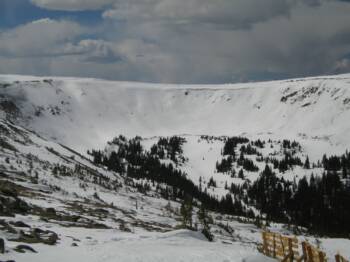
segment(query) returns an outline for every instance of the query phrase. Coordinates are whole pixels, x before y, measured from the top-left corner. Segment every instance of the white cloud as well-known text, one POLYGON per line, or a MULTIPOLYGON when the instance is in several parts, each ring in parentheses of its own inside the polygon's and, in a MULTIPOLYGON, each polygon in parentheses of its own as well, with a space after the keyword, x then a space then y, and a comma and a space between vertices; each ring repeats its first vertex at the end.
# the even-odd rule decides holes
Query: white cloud
POLYGON ((248 29, 235 26, 229 26, 232 22, 225 25, 192 22, 188 23, 181 23, 162 19, 156 16, 137 18, 137 13, 132 7, 125 17, 128 21, 123 32, 137 44, 128 44, 124 51, 130 54, 139 54, 135 59, 135 64, 141 66, 148 64, 147 69, 153 70, 149 77, 156 81, 175 82, 200 82, 233 81, 238 78, 244 77, 249 78, 255 74, 285 75, 289 77, 330 73, 336 61, 343 56, 350 53, 350 26, 350 4, 333 1, 320 2, 296 3, 286 16, 277 16, 252 24, 248 29), (153 47, 149 50, 143 50, 142 45, 152 43, 153 47))
POLYGON ((62 21, 58 21, 47 19, 41 19, 15 28, 4 32, 0 33, 0 56, 22 57, 29 56, 48 56, 60 54, 63 50, 63 45, 69 41, 77 37, 83 33, 85 29, 75 22, 60 20, 62 21))
POLYGON ((80 58, 84 61, 95 63, 114 63, 118 62, 122 60, 122 56, 118 54, 117 46, 114 44, 103 40, 87 39, 83 39, 79 43, 75 45, 71 44, 67 44, 65 47, 65 52, 68 53, 81 54, 85 54, 80 58))
POLYGON ((85 34, 93 35, 95 33, 94 28, 87 28, 82 26, 75 22, 64 20, 41 19, 5 31, 0 33, 0 73, 13 73, 43 75, 72 75, 88 76, 87 72, 96 76, 108 78, 113 75, 108 67, 115 63, 119 63, 123 58, 118 52, 117 44, 100 39, 84 39, 85 34))
POLYGON ((11 73, 28 73, 101 77, 109 79, 191 83, 196 82, 227 82, 245 78, 249 79, 256 74, 284 75, 288 77, 321 74, 337 71, 349 70, 348 59, 350 52, 350 4, 343 1, 327 0, 216 0, 106 0, 102 1, 32 0, 48 8, 69 10, 101 8, 106 5, 103 14, 106 19, 95 28, 86 28, 73 21, 41 20, 0 33, 0 72, 11 73))
POLYGON ((340 61, 336 61, 335 65, 333 70, 334 70, 335 73, 339 73, 350 72, 350 59, 346 58, 341 59, 340 61))

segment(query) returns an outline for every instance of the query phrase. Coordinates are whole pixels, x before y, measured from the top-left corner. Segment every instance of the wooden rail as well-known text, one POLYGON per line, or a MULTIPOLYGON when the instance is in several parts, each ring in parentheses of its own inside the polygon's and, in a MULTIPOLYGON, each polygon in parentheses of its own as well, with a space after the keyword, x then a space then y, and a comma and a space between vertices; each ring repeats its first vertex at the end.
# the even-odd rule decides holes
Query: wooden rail
POLYGON ((283 236, 279 234, 270 232, 262 232, 263 241, 263 245, 259 247, 259 251, 270 257, 276 258, 280 261, 284 262, 289 261, 302 261, 297 259, 300 257, 298 245, 298 239, 294 237, 283 236))
MULTIPOLYGON (((327 258, 326 253, 320 250, 309 243, 305 241, 301 243, 301 248, 300 248, 298 239, 296 237, 284 236, 280 234, 271 232, 267 232, 263 231, 262 234, 263 244, 258 246, 258 250, 265 255, 276 259, 282 262, 295 262, 293 261, 302 262, 326 262, 327 258)), ((339 254, 335 256, 335 262, 350 262, 339 254)))
POLYGON ((326 254, 326 253, 318 249, 307 242, 302 242, 302 248, 304 261, 311 262, 323 262, 327 261, 326 254))
POLYGON ((336 262, 350 262, 344 258, 344 257, 339 254, 338 253, 335 257, 336 262))

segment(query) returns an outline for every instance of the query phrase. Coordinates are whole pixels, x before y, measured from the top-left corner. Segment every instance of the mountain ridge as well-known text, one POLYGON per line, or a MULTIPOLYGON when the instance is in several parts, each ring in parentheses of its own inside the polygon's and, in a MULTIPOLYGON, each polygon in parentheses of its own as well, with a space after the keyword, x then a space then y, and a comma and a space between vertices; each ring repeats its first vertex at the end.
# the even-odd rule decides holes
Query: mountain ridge
MULTIPOLYGON (((99 261, 102 253, 108 256, 104 261, 114 261, 117 255, 126 261, 142 261, 145 257, 153 262, 158 254, 162 260, 175 261, 190 259, 194 261, 211 261, 218 258, 245 261, 251 256, 257 257, 252 261, 267 261, 265 257, 257 253, 256 246, 261 240, 261 225, 265 224, 271 230, 287 234, 299 234, 297 238, 320 244, 331 256, 338 250, 348 256, 348 240, 323 238, 319 240, 305 220, 298 219, 285 224, 277 219, 280 214, 261 205, 260 200, 269 199, 268 204, 273 206, 281 205, 281 209, 271 209, 293 214, 293 205, 286 205, 282 200, 297 201, 287 192, 302 193, 299 189, 300 181, 323 181, 335 173, 339 186, 332 189, 344 190, 349 183, 349 153, 343 154, 350 146, 347 134, 349 129, 350 95, 348 78, 341 76, 330 79, 297 80, 288 82, 267 82, 255 84, 238 84, 232 89, 203 89, 186 86, 168 89, 162 85, 152 89, 152 84, 109 82, 87 79, 28 78, 16 76, 0 76, 0 200, 11 217, 5 218, 0 232, 6 241, 6 258, 18 261, 47 261, 47 256, 58 262, 74 251, 74 257, 88 261, 99 261), (181 210, 186 203, 186 195, 193 196, 193 222, 197 231, 206 229, 214 243, 207 242, 201 233, 178 229, 184 227, 185 216, 181 210), (31 246, 40 253, 17 254, 18 242, 31 246), (208 208, 209 227, 200 224, 200 204, 208 208), (269 190, 258 191, 263 195, 257 195, 254 188, 269 176, 269 190), (30 243, 30 237, 39 231, 39 244, 30 243), (52 246, 47 246, 46 237, 53 238, 52 246), (150 254, 148 250, 156 245, 158 249, 150 254), (130 256, 130 249, 136 249, 135 256, 130 256), (173 256, 174 250, 185 257, 173 256), (166 248, 176 242, 176 249, 166 248), (22 230, 29 239, 21 238, 22 230), (278 195, 270 199, 270 192, 278 195), (26 229, 15 226, 26 224, 26 229)), ((341 213, 345 208, 333 205, 329 212, 341 213)), ((312 218, 315 225, 322 229, 322 220, 312 218)), ((332 220, 336 222, 343 216, 335 214, 332 220)), ((304 211, 306 216, 310 210, 305 203, 304 211)), ((319 215, 322 210, 318 207, 313 213, 319 215)), ((323 197, 315 199, 322 202, 323 197)))
POLYGON ((109 81, 94 79, 0 75, 2 84, 0 100, 3 106, 5 102, 14 104, 18 110, 16 117, 9 117, 14 121, 46 137, 52 138, 58 142, 69 145, 81 152, 91 148, 101 147, 119 133, 129 137, 139 135, 144 137, 159 136, 168 136, 180 134, 213 135, 235 135, 244 134, 250 136, 261 135, 305 140, 327 140, 331 151, 335 153, 344 151, 350 144, 350 140, 346 135, 350 130, 346 120, 350 118, 350 74, 343 75, 292 79, 288 80, 253 83, 218 85, 175 85, 109 81))

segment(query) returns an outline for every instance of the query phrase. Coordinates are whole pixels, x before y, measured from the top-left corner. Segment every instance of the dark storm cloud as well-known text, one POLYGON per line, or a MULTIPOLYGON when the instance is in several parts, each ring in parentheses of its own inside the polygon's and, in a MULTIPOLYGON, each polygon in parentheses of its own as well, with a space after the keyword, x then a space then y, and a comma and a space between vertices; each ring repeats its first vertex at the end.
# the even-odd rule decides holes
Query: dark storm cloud
POLYGON ((141 22, 150 21, 155 21, 167 23, 182 24, 200 24, 205 23, 210 24, 225 25, 233 29, 247 27, 255 23, 265 21, 277 16, 288 15, 290 9, 295 3, 295 1, 285 0, 267 0, 263 1, 251 0, 219 0, 215 1, 209 0, 146 0, 142 1, 134 0, 125 1, 121 0, 114 0, 116 1, 113 7, 104 13, 104 17, 119 20, 137 21, 141 22))
POLYGON ((36 59, 30 73, 37 71, 41 74, 91 76, 125 80, 132 80, 188 83, 219 82, 266 79, 344 72, 349 69, 350 37, 350 1, 332 0, 198 0, 31 0, 32 3, 48 10, 65 10, 71 12, 86 10, 101 10, 104 21, 93 27, 85 27, 77 21, 52 20, 48 23, 31 23, 0 33, 0 72, 7 71, 25 73, 25 68, 21 65, 30 64, 30 59, 36 59), (36 41, 38 33, 47 31, 48 36, 36 41), (38 56, 45 57, 38 61, 38 56), (1 66, 6 63, 7 67, 1 66))

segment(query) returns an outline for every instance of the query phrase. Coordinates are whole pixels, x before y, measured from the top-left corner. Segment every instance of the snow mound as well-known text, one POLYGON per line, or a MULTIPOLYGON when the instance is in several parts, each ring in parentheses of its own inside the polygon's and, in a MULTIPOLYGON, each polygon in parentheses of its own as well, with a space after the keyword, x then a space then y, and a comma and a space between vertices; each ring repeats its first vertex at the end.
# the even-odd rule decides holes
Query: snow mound
POLYGON ((165 233, 164 233, 157 238, 162 239, 166 239, 177 238, 191 240, 197 240, 208 241, 203 234, 197 231, 183 230, 177 230, 165 233))

